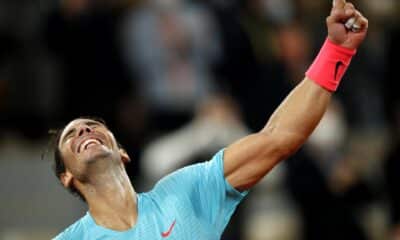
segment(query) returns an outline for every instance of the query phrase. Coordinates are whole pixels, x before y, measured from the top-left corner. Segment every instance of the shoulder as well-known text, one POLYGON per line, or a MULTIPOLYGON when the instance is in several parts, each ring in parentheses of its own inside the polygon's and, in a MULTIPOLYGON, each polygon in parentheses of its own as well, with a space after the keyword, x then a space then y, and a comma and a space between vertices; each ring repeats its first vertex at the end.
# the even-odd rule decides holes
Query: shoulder
POLYGON ((190 189, 196 186, 201 182, 207 179, 212 176, 217 177, 223 178, 223 157, 224 149, 214 155, 211 160, 204 162, 191 165, 182 168, 166 176, 159 181, 155 186, 151 192, 157 191, 156 192, 160 191, 167 192, 179 192, 190 189))
POLYGON ((84 232, 84 225, 82 219, 81 219, 77 221, 55 237, 53 240, 58 240, 77 239, 83 239, 84 232))

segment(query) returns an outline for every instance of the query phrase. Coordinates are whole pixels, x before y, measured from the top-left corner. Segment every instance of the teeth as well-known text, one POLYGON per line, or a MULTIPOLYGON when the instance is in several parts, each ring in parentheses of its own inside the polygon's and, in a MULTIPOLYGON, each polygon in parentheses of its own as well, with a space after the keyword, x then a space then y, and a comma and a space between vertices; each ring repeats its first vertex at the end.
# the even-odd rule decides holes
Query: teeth
POLYGON ((81 148, 80 153, 82 150, 82 148, 86 150, 87 149, 89 145, 94 144, 101 144, 101 142, 99 140, 95 139, 89 139, 85 141, 81 144, 81 148))

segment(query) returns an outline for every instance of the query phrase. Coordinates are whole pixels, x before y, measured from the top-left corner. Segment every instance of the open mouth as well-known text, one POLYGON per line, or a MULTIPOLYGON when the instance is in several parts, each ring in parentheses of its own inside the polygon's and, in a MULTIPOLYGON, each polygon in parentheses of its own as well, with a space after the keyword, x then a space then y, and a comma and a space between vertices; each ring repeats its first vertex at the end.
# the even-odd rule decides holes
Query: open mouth
POLYGON ((94 138, 90 138, 85 140, 79 145, 78 149, 78 153, 82 152, 82 151, 86 150, 91 147, 97 145, 103 145, 103 143, 100 139, 94 138))

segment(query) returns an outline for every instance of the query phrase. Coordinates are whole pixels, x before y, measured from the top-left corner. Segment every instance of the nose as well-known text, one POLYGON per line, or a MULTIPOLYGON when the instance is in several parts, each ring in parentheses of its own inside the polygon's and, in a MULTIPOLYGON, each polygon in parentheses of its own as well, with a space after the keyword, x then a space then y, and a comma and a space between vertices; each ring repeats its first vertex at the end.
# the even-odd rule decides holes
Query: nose
POLYGON ((89 126, 85 125, 81 125, 79 128, 78 133, 79 136, 81 136, 86 133, 91 133, 93 131, 89 126))

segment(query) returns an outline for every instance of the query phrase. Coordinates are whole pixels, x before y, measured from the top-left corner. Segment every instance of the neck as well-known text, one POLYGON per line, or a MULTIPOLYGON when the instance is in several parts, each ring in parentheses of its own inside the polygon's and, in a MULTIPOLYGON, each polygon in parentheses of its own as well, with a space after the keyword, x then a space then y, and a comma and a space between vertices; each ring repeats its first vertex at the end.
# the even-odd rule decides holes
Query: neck
POLYGON ((89 211, 98 225, 114 230, 121 231, 127 230, 133 227, 136 223, 138 213, 137 208, 136 192, 134 190, 123 165, 119 166, 110 166, 107 171, 104 171, 99 174, 91 174, 91 176, 86 183, 77 184, 84 195, 89 207, 89 211))

